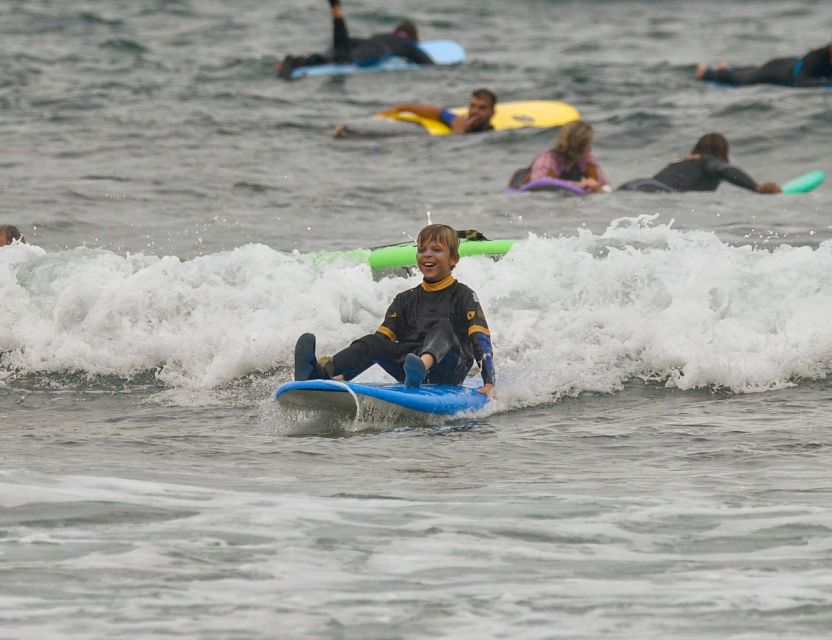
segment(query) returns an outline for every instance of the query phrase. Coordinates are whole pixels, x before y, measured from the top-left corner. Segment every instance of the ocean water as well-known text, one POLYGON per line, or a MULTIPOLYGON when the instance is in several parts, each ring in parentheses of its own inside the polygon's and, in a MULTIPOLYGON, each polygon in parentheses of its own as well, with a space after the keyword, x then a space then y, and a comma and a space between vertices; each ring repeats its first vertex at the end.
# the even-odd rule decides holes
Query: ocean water
POLYGON ((332 139, 332 126, 404 100, 463 105, 472 89, 489 86, 504 100, 555 99, 572 103, 596 129, 595 153, 614 184, 649 175, 687 152, 701 134, 719 130, 730 139, 732 161, 759 180, 782 181, 817 168, 831 172, 832 91, 763 87, 725 89, 692 81, 697 61, 751 63, 804 52, 829 41, 832 5, 814 2, 480 1, 468 3, 345 0, 346 16, 355 35, 386 30, 405 15, 417 21, 425 39, 452 38, 465 45, 469 61, 458 67, 281 83, 272 68, 285 54, 321 50, 330 36, 326 2, 3 0, 0 4, 0 222, 19 225, 28 241, 0 251, 0 638, 700 638, 829 638, 832 625, 832 384, 832 197, 827 183, 808 195, 762 197, 724 184, 713 194, 613 194, 582 198, 501 192, 510 174, 552 143, 553 131, 522 130, 456 138, 332 139), (404 273, 378 279, 359 261, 320 254, 411 239, 428 220, 524 241, 501 260, 464 259, 455 274, 479 293, 493 332, 500 393, 489 411, 426 425, 358 423, 320 437, 277 408, 270 393, 291 375, 291 349, 299 333, 313 330, 324 354, 375 328, 392 296, 420 280, 404 273))

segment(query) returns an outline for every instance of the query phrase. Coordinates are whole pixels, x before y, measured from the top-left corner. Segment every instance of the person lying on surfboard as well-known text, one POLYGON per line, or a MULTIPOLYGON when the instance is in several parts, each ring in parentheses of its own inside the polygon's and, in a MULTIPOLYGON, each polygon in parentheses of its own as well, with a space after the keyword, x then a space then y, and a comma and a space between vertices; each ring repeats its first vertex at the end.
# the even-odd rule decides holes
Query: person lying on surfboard
POLYGON ((554 147, 540 154, 530 167, 516 171, 510 179, 509 187, 516 188, 533 181, 545 178, 552 178, 572 183, 577 187, 591 192, 610 191, 609 183, 598 162, 592 153, 593 130, 591 125, 581 120, 576 120, 562 126, 556 139, 554 147))
MULTIPOLYGON (((416 103, 398 103, 380 113, 384 115, 394 115, 404 112, 408 112, 418 116, 442 122, 450 128, 453 134, 467 134, 492 130, 491 118, 493 118, 498 97, 488 89, 483 88, 475 91, 470 96, 467 115, 456 115, 446 108, 437 105, 416 103)), ((336 127, 336 136, 339 132, 336 127)))
POLYGON ((431 57, 418 46, 419 38, 416 26, 409 20, 403 21, 395 27, 392 33, 377 34, 365 39, 350 38, 344 18, 340 0, 329 0, 333 24, 333 45, 330 51, 302 56, 287 55, 282 62, 276 66, 280 79, 291 79, 293 71, 299 67, 332 63, 365 66, 370 65, 388 56, 398 56, 417 64, 429 65, 434 63, 431 57))
POLYGON ((823 47, 811 51, 801 58, 795 57, 788 57, 772 59, 760 66, 752 66, 734 67, 722 61, 715 69, 704 63, 698 64, 694 75, 699 80, 716 82, 733 86, 740 86, 758 84, 772 84, 793 87, 808 87, 832 84, 832 42, 823 47))
POLYGON ((479 363, 484 385, 477 390, 489 396, 496 382, 489 328, 477 296, 471 289, 454 278, 451 273, 459 260, 459 238, 457 232, 447 225, 433 224, 421 229, 417 239, 417 265, 423 275, 423 282, 418 286, 398 294, 390 305, 380 326, 374 333, 363 336, 331 357, 316 358, 316 340, 314 334, 305 333, 299 337, 294 351, 295 380, 323 379, 350 380, 377 363, 398 381, 415 388, 424 382, 457 385, 464 381, 475 360, 479 363))
POLYGON ((651 178, 631 180, 617 188, 626 191, 653 192, 715 191, 723 180, 742 188, 764 194, 781 193, 781 187, 773 182, 758 183, 744 171, 729 163, 729 143, 721 133, 709 133, 699 139, 689 154, 681 160, 669 164, 651 178))

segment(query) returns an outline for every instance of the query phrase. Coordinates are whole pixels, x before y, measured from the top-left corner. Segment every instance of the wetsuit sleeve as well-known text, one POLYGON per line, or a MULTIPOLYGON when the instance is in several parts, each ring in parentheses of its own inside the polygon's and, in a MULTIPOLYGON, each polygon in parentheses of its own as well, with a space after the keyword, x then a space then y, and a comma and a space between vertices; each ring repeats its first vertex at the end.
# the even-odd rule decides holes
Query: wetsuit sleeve
POLYGON ((725 180, 739 187, 754 191, 756 190, 757 182, 741 169, 713 157, 708 157, 705 164, 706 172, 712 175, 716 174, 725 180))
POLYGON ((433 60, 415 41, 403 41, 405 45, 400 52, 397 52, 397 54, 417 64, 428 65, 434 64, 433 60))
POLYGON ((452 123, 456 116, 451 111, 445 108, 440 111, 439 118, 447 127, 452 127, 452 123))
POLYGON ((493 352, 488 325, 484 313, 477 297, 473 291, 469 291, 468 295, 464 297, 465 328, 473 349, 474 357, 480 367, 484 384, 496 384, 493 358, 493 352))
POLYGON ((350 52, 351 44, 346 23, 342 16, 333 19, 333 61, 341 63, 345 63, 350 61, 350 52))
POLYGON ((401 314, 401 295, 394 298, 386 313, 383 321, 376 331, 384 335, 391 340, 395 342, 399 340, 399 330, 401 314))

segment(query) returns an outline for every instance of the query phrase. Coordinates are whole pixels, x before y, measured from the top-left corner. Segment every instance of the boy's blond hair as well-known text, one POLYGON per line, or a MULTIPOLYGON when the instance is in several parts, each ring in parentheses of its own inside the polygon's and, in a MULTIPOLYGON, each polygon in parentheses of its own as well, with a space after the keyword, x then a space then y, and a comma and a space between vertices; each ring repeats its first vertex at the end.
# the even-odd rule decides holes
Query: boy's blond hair
POLYGON ((431 242, 435 242, 447 248, 451 257, 459 259, 459 239, 457 231, 448 225, 442 224, 432 224, 423 228, 419 233, 416 243, 417 247, 422 247, 431 242))

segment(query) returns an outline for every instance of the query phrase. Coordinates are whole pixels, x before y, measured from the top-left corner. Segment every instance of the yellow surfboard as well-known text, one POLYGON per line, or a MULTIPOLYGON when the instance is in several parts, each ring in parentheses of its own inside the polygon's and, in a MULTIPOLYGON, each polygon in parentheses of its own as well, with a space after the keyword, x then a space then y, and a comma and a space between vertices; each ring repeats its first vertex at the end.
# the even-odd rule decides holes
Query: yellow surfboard
MULTIPOLYGON (((578 110, 565 102, 546 100, 533 100, 502 103, 498 103, 491 123, 496 131, 526 127, 545 128, 556 127, 581 118, 578 110)), ((396 114, 379 114, 389 118, 418 123, 423 126, 430 135, 434 136, 447 135, 451 133, 451 129, 443 123, 435 120, 423 118, 407 112, 396 114)), ((448 109, 456 115, 465 115, 467 111, 467 106, 448 109)))

